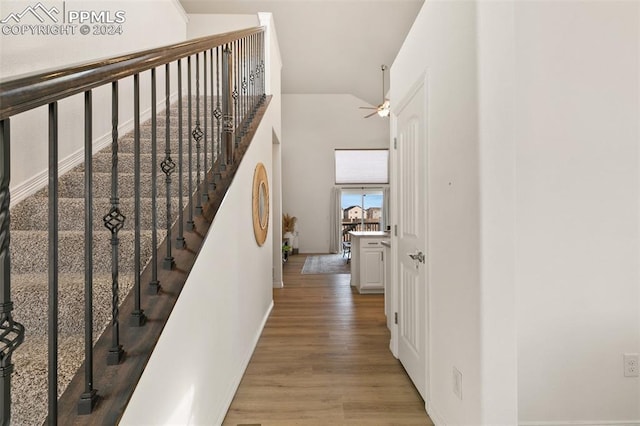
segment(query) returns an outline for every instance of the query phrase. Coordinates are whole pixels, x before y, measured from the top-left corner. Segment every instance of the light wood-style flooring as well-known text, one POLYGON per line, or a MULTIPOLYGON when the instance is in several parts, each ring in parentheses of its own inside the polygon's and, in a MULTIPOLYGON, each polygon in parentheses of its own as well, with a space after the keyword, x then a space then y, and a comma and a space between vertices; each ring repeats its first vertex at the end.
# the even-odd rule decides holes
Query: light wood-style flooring
POLYGON ((300 273, 305 260, 305 255, 294 255, 284 266, 284 289, 274 289, 274 308, 225 419, 224 425, 280 426, 299 425, 433 425, 424 408, 424 403, 398 360, 394 358, 389 349, 389 333, 385 321, 383 295, 361 295, 351 289, 348 275, 304 275, 300 273))

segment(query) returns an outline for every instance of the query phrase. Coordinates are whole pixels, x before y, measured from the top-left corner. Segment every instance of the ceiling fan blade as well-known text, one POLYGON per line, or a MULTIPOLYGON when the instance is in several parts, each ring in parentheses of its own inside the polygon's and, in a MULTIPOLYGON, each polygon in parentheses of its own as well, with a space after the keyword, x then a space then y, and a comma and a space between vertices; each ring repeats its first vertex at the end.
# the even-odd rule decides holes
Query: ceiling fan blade
POLYGON ((359 109, 379 109, 376 107, 359 107, 359 109))
POLYGON ((365 116, 364 118, 368 118, 373 116, 377 114, 377 109, 376 107, 376 111, 375 111, 370 114, 365 116))

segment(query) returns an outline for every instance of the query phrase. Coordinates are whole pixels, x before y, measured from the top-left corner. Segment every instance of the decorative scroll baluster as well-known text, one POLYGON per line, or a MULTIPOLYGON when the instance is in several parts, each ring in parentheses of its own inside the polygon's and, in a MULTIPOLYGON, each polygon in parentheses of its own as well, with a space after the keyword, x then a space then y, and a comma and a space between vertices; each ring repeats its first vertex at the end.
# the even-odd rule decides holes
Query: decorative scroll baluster
POLYGON ((151 149, 152 153, 151 168, 151 193, 152 227, 152 258, 151 262, 152 276, 148 289, 149 293, 155 295, 159 293, 161 287, 158 280, 157 239, 157 159, 157 112, 156 107, 157 103, 156 84, 156 68, 151 68, 151 98, 152 130, 151 139, 152 145, 151 149))
POLYGON ((201 172, 200 157, 200 150, 201 146, 200 143, 203 137, 203 133, 200 127, 200 103, 199 80, 200 71, 199 64, 199 54, 196 54, 196 124, 192 134, 193 137, 196 142, 196 203, 195 210, 196 214, 201 215, 203 210, 202 207, 201 183, 200 176, 201 172))
POLYGON ((134 77, 134 211, 134 225, 135 231, 134 240, 134 308, 131 315, 130 324, 135 327, 142 327, 146 322, 146 316, 141 308, 141 208, 141 157, 140 134, 140 79, 139 74, 135 74, 134 77))
POLYGON ((223 77, 222 82, 222 90, 223 94, 222 98, 223 122, 223 131, 225 156, 225 164, 230 165, 233 163, 233 134, 234 130, 233 103, 232 84, 233 86, 232 65, 232 53, 228 44, 223 51, 222 64, 222 73, 223 77))
POLYGON ((85 91, 85 99, 84 118, 85 122, 84 143, 84 180, 85 208, 85 247, 84 251, 85 273, 84 291, 85 313, 85 337, 85 389, 78 402, 78 414, 84 415, 91 413, 97 401, 97 390, 93 388, 93 301, 93 206, 92 175, 93 171, 92 152, 93 137, 92 132, 92 91, 85 91))
MULTIPOLYGON (((189 205, 188 211, 187 230, 192 232, 195 228, 195 224, 193 216, 194 205, 193 204, 193 176, 192 157, 193 155, 191 134, 188 139, 188 207, 189 205)), ((192 80, 191 57, 190 55, 187 59, 188 108, 188 131, 190 132, 192 128, 192 80)))
POLYGON ((49 231, 48 254, 48 372, 48 424, 53 425, 57 424, 57 398, 58 340, 58 247, 59 243, 58 226, 58 105, 56 101, 49 105, 49 174, 48 225, 49 231))
POLYGON ((171 204, 171 175, 175 169, 176 165, 171 157, 170 132, 170 65, 166 63, 165 68, 165 153, 165 157, 161 164, 161 169, 165 175, 166 191, 166 242, 166 255, 163 264, 164 269, 169 270, 173 269, 176 264, 172 255, 171 234, 172 217, 171 204))
POLYGON ((216 158, 215 143, 216 138, 215 127, 215 123, 214 118, 215 118, 214 95, 214 72, 213 49, 210 49, 210 86, 210 106, 211 118, 210 116, 211 124, 211 134, 210 138, 211 142, 211 172, 209 176, 208 183, 208 188, 212 193, 215 189, 214 172, 215 174, 214 167, 216 158))
POLYGON ((118 181, 118 81, 112 83, 112 157, 111 180, 111 209, 103 218, 104 226, 111 232, 112 260, 112 344, 107 356, 107 365, 118 365, 122 360, 124 353, 122 346, 119 342, 119 281, 119 241, 118 234, 124 225, 125 217, 121 212, 119 208, 118 181))
POLYGON ((207 146, 208 128, 207 121, 208 123, 207 98, 207 51, 203 51, 203 105, 204 133, 203 154, 203 172, 201 192, 202 196, 202 203, 206 203, 209 199, 208 195, 207 172, 207 152, 208 148, 207 146))
POLYGON ((11 298, 10 247, 10 193, 9 189, 10 179, 10 119, 0 120, 0 265, 0 276, 2 280, 0 284, 0 378, 1 382, 0 391, 0 424, 5 425, 11 424, 11 377, 14 367, 12 360, 13 353, 24 340, 24 326, 12 318, 13 305, 11 298))
POLYGON ((186 244, 184 236, 184 228, 183 224, 184 220, 183 213, 184 208, 183 201, 183 122, 182 89, 182 61, 180 58, 177 63, 178 81, 178 132, 179 137, 178 142, 178 174, 179 178, 178 193, 178 235, 176 239, 176 248, 181 249, 185 248, 186 244))

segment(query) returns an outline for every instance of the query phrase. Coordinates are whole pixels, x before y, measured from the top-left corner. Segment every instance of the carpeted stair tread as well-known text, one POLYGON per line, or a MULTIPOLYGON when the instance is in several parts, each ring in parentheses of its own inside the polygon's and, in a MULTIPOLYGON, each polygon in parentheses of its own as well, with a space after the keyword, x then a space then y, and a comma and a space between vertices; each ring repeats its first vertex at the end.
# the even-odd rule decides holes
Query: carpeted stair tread
MULTIPOLYGON (((135 144, 133 136, 128 135, 120 139, 118 149, 120 153, 134 153, 135 144)), ((148 138, 141 138, 141 153, 151 153, 151 140, 149 136, 148 138)), ((179 149, 179 141, 175 138, 170 139, 170 145, 172 158, 178 155, 179 149)), ((157 155, 161 162, 164 155, 165 147, 163 135, 161 142, 159 137, 158 139, 157 146, 158 151, 157 155)), ((183 152, 185 156, 185 163, 188 159, 188 137, 183 137, 183 152)), ((210 153, 211 147, 210 133, 208 133, 207 144, 207 152, 210 153)), ((192 154, 195 156, 197 152, 196 146, 196 142, 192 139, 192 154)), ((204 149, 204 137, 201 141, 201 155, 203 155, 204 149)), ((217 147, 217 142, 213 144, 216 149, 217 147)), ((110 151, 109 147, 105 148, 110 151)))
MULTIPOLYGON (((14 319, 22 324, 29 335, 34 336, 47 336, 47 316, 31 311, 32 307, 38 306, 43 307, 47 306, 48 300, 48 276, 45 272, 40 274, 20 274, 15 276, 12 281, 12 293, 14 304, 14 319)), ((59 296, 59 332, 64 335, 84 333, 84 295, 85 281, 84 272, 75 274, 60 274, 58 278, 59 296)), ((93 297, 93 332, 95 337, 99 336, 112 319, 111 303, 112 299, 112 280, 111 273, 94 274, 92 287, 93 297)), ((119 274, 119 297, 121 303, 134 284, 134 276, 132 271, 119 274)))
MULTIPOLYGON (((101 151, 93 156, 93 171, 100 173, 111 173, 112 162, 111 148, 101 151)), ((118 170, 134 170, 135 158, 133 152, 118 152, 118 170)), ((147 152, 140 153, 140 173, 151 173, 151 154, 147 152)), ((178 170, 178 151, 171 153, 171 158, 176 164, 175 174, 178 170)), ((82 164, 72 171, 79 172, 84 172, 84 164, 82 164)), ((164 159, 164 152, 162 157, 158 158, 158 170, 160 170, 160 164, 164 159)), ((188 157, 184 153, 183 164, 188 161, 188 157)), ((195 153, 192 161, 196 160, 195 153)))
MULTIPOLYGON (((14 354, 12 358, 15 369, 11 378, 12 390, 12 425, 22 426, 42 424, 45 419, 47 411, 47 364, 48 348, 46 336, 32 336, 27 333, 24 342, 14 354)), ((84 360, 84 336, 80 334, 65 336, 59 336, 58 365, 58 396, 60 396, 84 360)), ((104 368, 105 360, 96 360, 96 368, 104 368)))
MULTIPOLYGON (((17 274, 37 271, 46 272, 48 263, 48 231, 14 231, 12 235, 11 268, 12 272, 17 274)), ((84 272, 84 231, 59 231, 59 272, 84 272)), ((94 231, 93 248, 94 272, 111 272, 111 234, 107 229, 103 231, 94 231)), ((134 248, 134 232, 130 230, 120 230, 119 235, 119 266, 121 271, 131 270, 133 266, 134 248)), ((151 236, 152 231, 146 230, 141 232, 141 259, 149 259, 152 253, 151 236)), ((158 230, 158 242, 162 241, 166 232, 162 230, 158 230)))
MULTIPOLYGON (((84 198, 84 173, 72 171, 59 178, 59 196, 67 198, 77 197, 84 198)), ((111 196, 111 173, 94 172, 93 177, 93 191, 94 197, 101 198, 107 198, 111 196)), ((118 180, 118 193, 120 197, 134 197, 134 173, 119 173, 118 180)), ((142 197, 151 197, 151 174, 142 174, 140 192, 142 197)), ((159 172, 156 179, 156 193, 159 200, 165 196, 166 189, 165 176, 162 172, 159 172)), ((171 190, 172 196, 177 195, 178 187, 178 179, 173 177, 171 183, 171 190)), ((187 182, 183 182, 183 191, 186 186, 187 182)))
MULTIPOLYGON (((44 231, 48 229, 48 208, 42 208, 43 198, 30 197, 11 209, 11 231, 22 230, 40 230, 44 231)), ((83 198, 59 198, 59 231, 84 230, 84 219, 85 211, 83 198)), ((109 212, 111 207, 110 198, 94 198, 93 209, 93 230, 105 230, 103 216, 109 212)), ((123 230, 134 229, 135 200, 130 197, 120 199, 120 211, 126 217, 123 230)), ((141 229, 151 229, 152 220, 151 215, 151 198, 141 198, 141 229)), ((166 198, 157 199, 157 222, 160 229, 166 228, 166 198)), ((177 220, 178 210, 178 197, 172 197, 172 221, 177 220)), ((186 196, 183 203, 188 201, 186 196)))

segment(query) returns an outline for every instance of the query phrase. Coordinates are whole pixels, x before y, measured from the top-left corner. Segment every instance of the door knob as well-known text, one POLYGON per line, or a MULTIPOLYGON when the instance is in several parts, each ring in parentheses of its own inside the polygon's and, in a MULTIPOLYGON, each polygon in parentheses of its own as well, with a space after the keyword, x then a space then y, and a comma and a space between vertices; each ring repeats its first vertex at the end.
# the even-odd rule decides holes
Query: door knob
POLYGON ((425 255, 423 252, 419 251, 417 253, 409 254, 408 254, 412 259, 417 261, 421 263, 425 263, 425 255))

